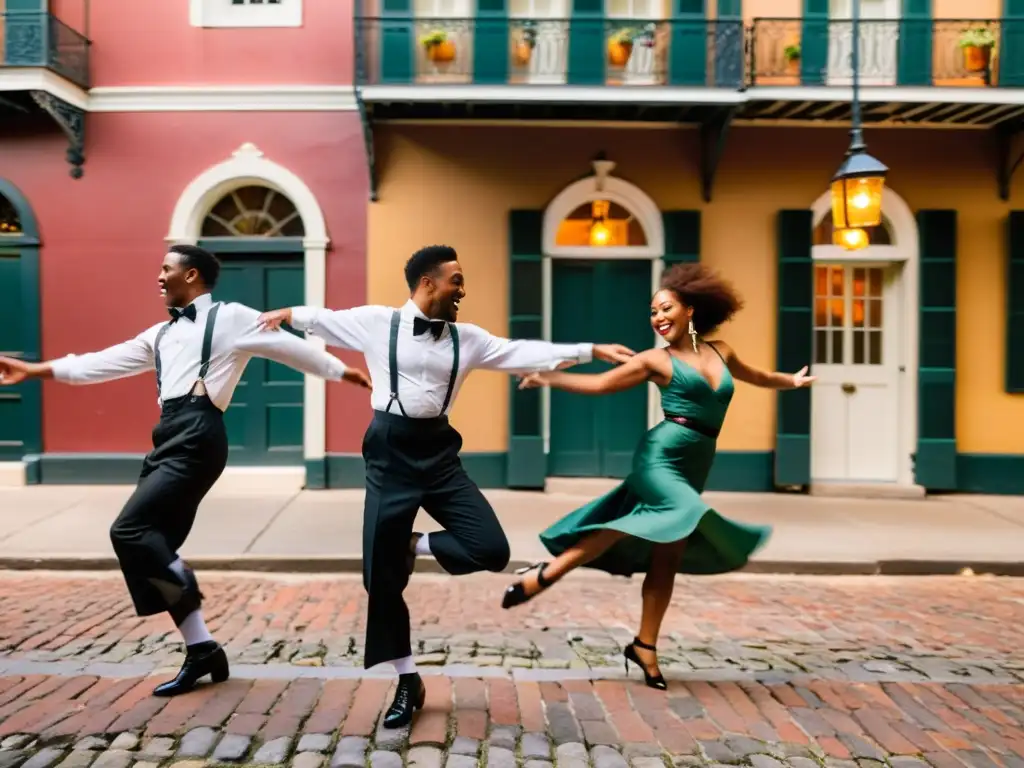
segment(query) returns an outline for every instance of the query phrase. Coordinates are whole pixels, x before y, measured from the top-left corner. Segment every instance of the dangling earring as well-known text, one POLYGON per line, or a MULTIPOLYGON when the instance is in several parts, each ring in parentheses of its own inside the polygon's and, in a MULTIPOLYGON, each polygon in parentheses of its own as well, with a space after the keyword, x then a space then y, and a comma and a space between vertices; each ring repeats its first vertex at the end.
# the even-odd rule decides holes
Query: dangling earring
POLYGON ((692 345, 695 353, 698 353, 697 338, 697 333, 694 326, 693 322, 691 317, 688 326, 688 332, 691 338, 692 345))

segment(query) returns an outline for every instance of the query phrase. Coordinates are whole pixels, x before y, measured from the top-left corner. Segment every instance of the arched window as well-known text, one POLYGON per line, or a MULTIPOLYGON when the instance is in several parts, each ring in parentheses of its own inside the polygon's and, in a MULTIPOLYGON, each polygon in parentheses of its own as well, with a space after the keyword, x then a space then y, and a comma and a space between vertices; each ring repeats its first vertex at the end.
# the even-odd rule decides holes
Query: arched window
POLYGON ((20 218, 12 202, 2 195, 0 195, 0 237, 7 235, 21 235, 23 231, 20 218))
POLYGON ((246 186, 230 192, 214 205, 204 219, 201 230, 201 237, 303 237, 305 233, 302 220, 294 204, 288 198, 272 189, 260 186, 246 186))
POLYGON ((617 203, 604 200, 594 200, 577 207, 560 222, 555 239, 555 245, 573 247, 627 247, 648 245, 647 237, 642 225, 631 212, 617 203))
MULTIPOLYGON (((817 246, 824 245, 833 245, 833 217, 830 210, 822 219, 814 230, 813 245, 817 246)), ((883 216, 881 225, 868 229, 869 245, 895 245, 889 220, 883 216)))

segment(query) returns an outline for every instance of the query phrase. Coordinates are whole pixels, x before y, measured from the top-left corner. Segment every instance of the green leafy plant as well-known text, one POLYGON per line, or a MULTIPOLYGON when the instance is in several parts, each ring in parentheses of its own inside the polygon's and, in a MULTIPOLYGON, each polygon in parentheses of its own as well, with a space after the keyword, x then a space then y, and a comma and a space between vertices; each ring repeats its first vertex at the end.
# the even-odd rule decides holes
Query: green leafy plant
POLYGON ((800 59, 801 53, 801 48, 799 44, 793 44, 785 47, 783 53, 787 62, 794 61, 800 59))
POLYGON ((990 48, 994 47, 996 42, 995 37, 989 28, 985 27, 979 27, 965 31, 961 36, 958 44, 960 48, 966 48, 970 47, 981 48, 990 48))
POLYGON ((637 37, 641 35, 641 30, 631 27, 617 29, 611 36, 609 41, 622 45, 632 45, 637 37))
POLYGON ((440 45, 448 40, 447 33, 443 30, 434 30, 423 36, 420 41, 423 47, 428 49, 434 46, 440 45))

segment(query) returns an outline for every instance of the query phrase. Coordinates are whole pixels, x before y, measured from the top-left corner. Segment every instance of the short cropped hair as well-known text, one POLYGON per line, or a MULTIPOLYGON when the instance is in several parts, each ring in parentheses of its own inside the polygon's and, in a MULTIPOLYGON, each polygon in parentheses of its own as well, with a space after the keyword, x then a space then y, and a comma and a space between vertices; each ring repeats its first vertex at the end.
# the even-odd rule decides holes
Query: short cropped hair
POLYGON ((431 245, 420 249, 413 254, 407 262, 404 269, 406 281, 411 292, 415 290, 422 276, 434 274, 441 265, 448 262, 457 261, 457 253, 455 249, 446 245, 431 245))
POLYGON ((670 290, 682 303, 693 309, 692 321, 696 332, 701 335, 709 334, 729 319, 743 306, 743 302, 731 284, 716 273, 701 263, 685 263, 673 266, 664 273, 661 282, 662 289, 670 290))
POLYGON ((199 273, 204 285, 211 290, 215 287, 219 278, 221 266, 219 261, 212 253, 198 246, 183 244, 175 244, 170 247, 169 251, 178 254, 180 262, 185 269, 196 269, 199 273))

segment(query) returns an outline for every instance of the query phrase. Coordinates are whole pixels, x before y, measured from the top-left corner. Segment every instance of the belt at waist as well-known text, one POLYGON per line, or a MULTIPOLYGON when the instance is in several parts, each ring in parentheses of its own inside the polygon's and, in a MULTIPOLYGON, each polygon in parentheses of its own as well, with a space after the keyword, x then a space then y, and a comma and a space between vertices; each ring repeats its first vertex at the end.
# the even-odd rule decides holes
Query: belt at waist
POLYGON ((406 429, 413 430, 432 431, 449 426, 449 420, 447 415, 434 417, 418 418, 408 417, 398 413, 390 413, 378 410, 374 410, 373 420, 406 429))
POLYGON ((715 439, 719 436, 720 430, 709 427, 687 417, 664 413, 665 419, 690 429, 709 438, 715 439))

